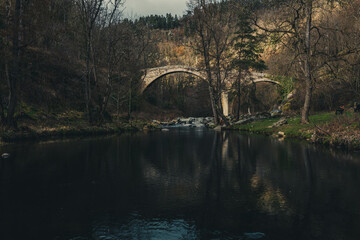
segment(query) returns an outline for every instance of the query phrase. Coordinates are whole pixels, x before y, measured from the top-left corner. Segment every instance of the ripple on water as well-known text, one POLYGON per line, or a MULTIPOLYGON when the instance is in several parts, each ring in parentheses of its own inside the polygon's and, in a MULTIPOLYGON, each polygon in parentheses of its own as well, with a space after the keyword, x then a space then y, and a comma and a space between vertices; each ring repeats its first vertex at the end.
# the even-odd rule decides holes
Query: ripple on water
POLYGON ((195 225, 183 219, 179 219, 167 220, 157 218, 149 219, 144 218, 137 214, 133 214, 127 222, 128 223, 123 223, 119 221, 108 221, 110 220, 99 221, 94 224, 92 238, 101 240, 124 239, 170 239, 168 240, 177 239, 198 239, 198 234, 195 225))

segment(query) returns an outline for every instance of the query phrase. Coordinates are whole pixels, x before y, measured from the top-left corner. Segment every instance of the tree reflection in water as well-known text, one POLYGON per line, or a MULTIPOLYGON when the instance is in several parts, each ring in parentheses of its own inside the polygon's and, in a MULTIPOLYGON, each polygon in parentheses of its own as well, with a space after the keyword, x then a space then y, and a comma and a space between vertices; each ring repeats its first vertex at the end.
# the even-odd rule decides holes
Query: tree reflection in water
POLYGON ((262 239, 358 239, 360 231, 360 207, 359 198, 360 168, 358 156, 319 149, 300 143, 288 141, 283 142, 259 136, 247 136, 234 133, 193 130, 173 130, 166 132, 127 134, 116 137, 4 146, 0 150, 12 153, 13 159, 0 162, 0 239, 151 239, 165 237, 169 239, 244 239, 258 236, 262 239))

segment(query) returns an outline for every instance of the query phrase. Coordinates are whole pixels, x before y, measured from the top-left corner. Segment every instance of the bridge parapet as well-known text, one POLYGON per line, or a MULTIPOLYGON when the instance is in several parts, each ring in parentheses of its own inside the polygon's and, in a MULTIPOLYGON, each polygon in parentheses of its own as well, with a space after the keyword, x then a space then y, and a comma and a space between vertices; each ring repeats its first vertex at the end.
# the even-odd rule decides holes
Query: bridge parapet
MULTIPOLYGON (((179 65, 171 65, 169 66, 159 67, 146 69, 144 70, 143 81, 141 89, 142 93, 150 84, 164 76, 171 74, 178 73, 187 73, 198 77, 206 81, 206 74, 205 70, 203 70, 187 66, 179 65)), ((249 83, 258 83, 262 82, 275 84, 278 85, 282 85, 278 82, 265 77, 267 76, 264 73, 252 72, 250 76, 248 76, 249 83)), ((227 87, 231 87, 232 80, 236 77, 236 72, 230 73, 227 79, 226 83, 227 87)))

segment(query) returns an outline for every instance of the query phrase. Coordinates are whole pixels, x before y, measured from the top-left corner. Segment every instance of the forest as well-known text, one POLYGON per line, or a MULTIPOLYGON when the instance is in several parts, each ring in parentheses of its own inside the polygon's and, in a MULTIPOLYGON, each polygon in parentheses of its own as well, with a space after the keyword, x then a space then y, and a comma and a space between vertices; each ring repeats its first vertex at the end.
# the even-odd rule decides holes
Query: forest
POLYGON ((308 124, 312 113, 334 111, 341 106, 348 110, 360 103, 360 0, 189 0, 187 13, 180 17, 169 14, 165 16, 154 15, 131 19, 124 17, 124 0, 6 0, 0 2, 0 119, 3 129, 35 128, 65 126, 77 121, 92 126, 100 126, 121 121, 128 122, 139 120, 150 121, 154 119, 165 120, 182 116, 213 116, 215 124, 229 125, 233 119, 239 120, 241 115, 278 109, 289 116, 301 116, 301 123, 308 124), (182 65, 204 70, 206 77, 205 82, 187 74, 169 75, 155 82, 142 95, 139 90, 146 69, 170 65, 182 65), (254 84, 249 77, 253 72, 263 72, 267 78, 281 83, 280 87, 267 84, 254 84), (222 93, 229 92, 230 116, 223 115, 222 93))

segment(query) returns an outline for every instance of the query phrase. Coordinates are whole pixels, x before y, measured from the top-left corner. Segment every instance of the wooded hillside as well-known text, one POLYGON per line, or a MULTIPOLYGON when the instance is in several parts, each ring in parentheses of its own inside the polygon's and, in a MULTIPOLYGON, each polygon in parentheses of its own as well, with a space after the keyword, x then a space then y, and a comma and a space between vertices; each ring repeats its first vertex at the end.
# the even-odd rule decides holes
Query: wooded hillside
POLYGON ((283 102, 284 111, 303 114, 303 122, 307 122, 309 111, 333 110, 342 105, 349 107, 360 101, 360 57, 359 52, 360 24, 360 1, 294 0, 258 1, 236 0, 221 1, 203 0, 190 0, 188 14, 181 17, 169 15, 163 16, 153 15, 133 20, 125 19, 122 14, 123 0, 30 0, 5 0, 0 2, 0 117, 2 124, 12 128, 20 118, 42 117, 46 118, 73 111, 80 113, 91 124, 101 124, 119 116, 127 116, 129 120, 134 112, 145 112, 153 107, 155 115, 159 108, 185 115, 191 114, 202 115, 214 114, 215 118, 226 120, 222 114, 221 95, 225 90, 230 91, 231 113, 235 116, 248 111, 269 111, 283 102), (150 87, 142 96, 138 91, 141 84, 142 69, 175 64, 190 66, 206 70, 208 74, 206 85, 188 75, 169 76, 150 87), (243 86, 241 82, 251 71, 265 71, 269 78, 282 82, 282 88, 260 85, 251 87, 243 86), (238 78, 233 80, 232 89, 225 89, 223 72, 238 72, 238 78), (291 92, 296 93, 294 98, 288 101, 285 97, 291 92), (196 103, 199 108, 188 108, 196 103))

